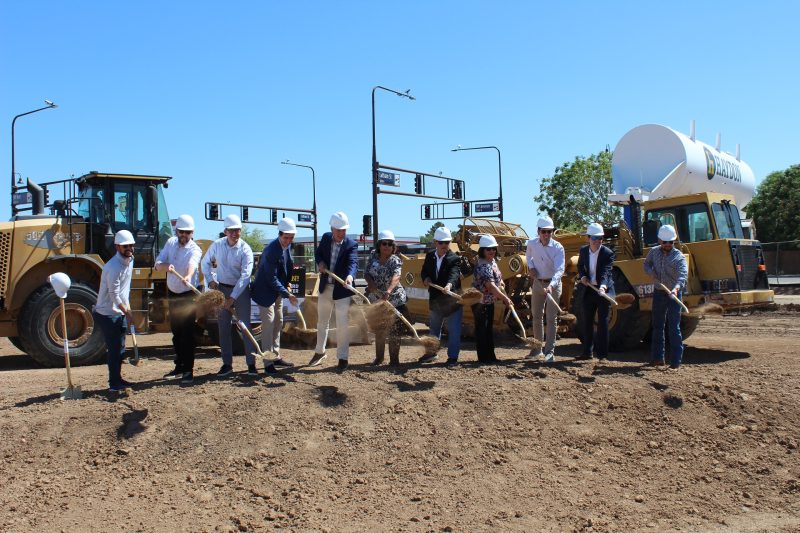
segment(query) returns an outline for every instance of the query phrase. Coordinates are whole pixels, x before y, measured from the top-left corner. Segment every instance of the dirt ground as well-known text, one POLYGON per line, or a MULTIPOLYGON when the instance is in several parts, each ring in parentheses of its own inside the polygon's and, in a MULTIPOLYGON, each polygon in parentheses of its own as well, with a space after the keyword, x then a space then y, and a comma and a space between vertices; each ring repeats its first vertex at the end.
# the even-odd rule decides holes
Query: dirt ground
MULTIPOLYGON (((613 355, 608 363, 573 360, 580 350, 575 339, 560 342, 555 365, 520 363, 525 349, 508 344, 498 350, 502 365, 476 367, 474 346, 466 343, 459 368, 415 366, 420 350, 409 343, 402 348, 400 369, 372 368, 373 346, 352 347, 350 371, 337 375, 332 352, 323 368, 299 367, 273 378, 246 379, 242 357, 235 360, 236 376, 222 381, 210 376, 219 366, 216 349, 201 349, 194 385, 186 388, 160 378, 172 368, 168 335, 141 336, 144 360, 139 367, 123 366, 124 378, 138 383, 133 393, 123 398, 107 394, 105 366, 75 368, 73 377, 85 394, 81 401, 60 401, 65 371, 38 368, 3 339, 0 350, 0 531, 262 531, 280 529, 299 531, 800 531, 800 359, 800 310, 788 304, 768 313, 707 318, 688 341, 684 366, 676 374, 643 367, 646 350, 613 355)), ((310 351, 285 350, 284 357, 300 365, 308 362, 310 351)))

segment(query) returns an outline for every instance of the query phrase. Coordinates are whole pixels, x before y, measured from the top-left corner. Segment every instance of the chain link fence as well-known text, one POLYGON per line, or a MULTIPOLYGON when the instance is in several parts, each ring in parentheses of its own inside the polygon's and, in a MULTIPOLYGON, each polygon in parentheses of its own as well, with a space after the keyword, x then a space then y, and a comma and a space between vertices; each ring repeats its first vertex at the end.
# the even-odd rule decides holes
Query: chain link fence
POLYGON ((769 280, 770 286, 787 285, 800 285, 800 240, 788 241, 769 243, 762 243, 762 247, 764 254, 765 263, 769 280))

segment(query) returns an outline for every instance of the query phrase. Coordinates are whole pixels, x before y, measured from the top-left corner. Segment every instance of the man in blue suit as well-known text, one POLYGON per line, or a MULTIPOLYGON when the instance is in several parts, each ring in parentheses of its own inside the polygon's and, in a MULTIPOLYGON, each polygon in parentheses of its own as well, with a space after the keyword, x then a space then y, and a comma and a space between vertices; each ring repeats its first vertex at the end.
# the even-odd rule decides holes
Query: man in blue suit
POLYGON ((273 352, 277 357, 271 362, 275 366, 292 367, 292 363, 284 360, 280 354, 280 335, 283 325, 283 299, 287 297, 293 305, 297 305, 297 299, 288 289, 289 282, 293 268, 293 261, 290 248, 296 233, 296 224, 292 218, 284 218, 278 222, 278 238, 273 240, 266 248, 261 256, 256 277, 251 288, 251 298, 259 305, 262 324, 262 351, 266 353, 273 352))
POLYGON ((313 357, 308 366, 319 366, 326 357, 325 350, 331 315, 335 308, 336 323, 338 371, 347 369, 349 352, 348 316, 352 293, 348 288, 343 287, 325 274, 329 270, 343 280, 350 288, 356 275, 357 269, 357 243, 345 235, 349 225, 348 216, 340 210, 332 215, 330 221, 331 231, 323 235, 315 252, 315 259, 320 273, 318 302, 317 343, 313 357))
POLYGON ((583 246, 579 251, 578 272, 580 282, 586 286, 581 304, 583 310, 582 359, 591 359, 593 347, 598 359, 606 359, 608 355, 609 335, 608 326, 609 322, 610 302, 600 294, 614 295, 612 268, 615 257, 614 251, 602 244, 605 230, 599 223, 593 223, 588 226, 586 234, 589 239, 589 244, 583 246), (594 329, 594 318, 596 312, 598 317, 596 335, 594 329), (599 293, 591 289, 589 285, 596 287, 599 293))

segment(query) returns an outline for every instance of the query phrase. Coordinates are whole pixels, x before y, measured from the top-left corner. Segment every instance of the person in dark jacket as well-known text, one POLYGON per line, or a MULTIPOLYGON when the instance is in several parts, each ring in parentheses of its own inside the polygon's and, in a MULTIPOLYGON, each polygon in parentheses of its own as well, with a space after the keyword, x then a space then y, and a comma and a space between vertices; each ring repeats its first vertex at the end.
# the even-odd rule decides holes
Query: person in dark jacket
MULTIPOLYGON (((443 321, 447 320, 448 341, 447 350, 447 365, 457 365, 460 349, 461 326, 463 319, 463 307, 452 297, 435 288, 428 286, 432 283, 453 292, 461 289, 460 257, 449 249, 452 239, 450 230, 443 226, 436 229, 434 236, 435 249, 426 255, 421 272, 421 277, 425 285, 429 287, 430 331, 431 335, 441 339, 443 321)), ((419 359, 419 363, 430 363, 436 361, 438 354, 434 353, 426 353, 419 359)))
POLYGON ((291 253, 291 245, 296 233, 296 224, 292 218, 284 218, 278 222, 278 238, 273 240, 265 249, 260 259, 256 276, 251 289, 251 298, 259 305, 262 327, 261 344, 263 353, 273 352, 277 359, 271 361, 274 366, 292 367, 292 363, 284 360, 280 354, 280 335, 283 325, 283 299, 287 298, 293 305, 297 305, 297 298, 288 290, 289 282, 293 268, 293 259, 291 253))
POLYGON ((614 293, 612 267, 615 257, 614 252, 603 244, 604 230, 600 224, 594 222, 588 226, 586 234, 590 242, 579 250, 578 273, 580 282, 586 286, 581 304, 583 313, 582 350, 582 359, 591 359, 593 355, 593 348, 598 359, 606 359, 608 355, 610 302, 600 294, 608 294, 613 297, 614 293), (597 328, 595 333, 594 318, 597 313, 597 328), (588 286, 596 287, 599 293, 594 290, 588 286))
POLYGON ((331 231, 323 235, 315 252, 315 259, 320 273, 318 307, 317 336, 317 346, 308 366, 319 366, 326 357, 325 350, 331 315, 335 307, 336 323, 338 371, 347 369, 349 353, 348 316, 352 292, 325 274, 329 270, 342 279, 348 287, 351 287, 357 272, 357 243, 345 235, 349 225, 348 216, 340 210, 332 215, 330 221, 331 231))

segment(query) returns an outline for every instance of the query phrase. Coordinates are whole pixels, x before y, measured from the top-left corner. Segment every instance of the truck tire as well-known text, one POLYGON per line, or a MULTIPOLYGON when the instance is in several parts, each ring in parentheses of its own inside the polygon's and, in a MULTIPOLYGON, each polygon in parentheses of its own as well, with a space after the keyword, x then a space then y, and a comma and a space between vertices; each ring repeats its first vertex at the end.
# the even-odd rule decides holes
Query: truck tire
POLYGON ((638 348, 650 330, 651 316, 649 312, 642 312, 639 308, 639 299, 638 295, 620 270, 615 268, 613 272, 614 287, 617 294, 630 293, 636 295, 636 300, 629 308, 622 310, 612 307, 609 323, 609 342, 611 350, 620 351, 638 348))
MULTIPOLYGON (((48 367, 64 367, 64 360, 59 299, 49 284, 38 288, 27 300, 21 311, 18 324, 22 346, 25 352, 41 365, 48 367)), ((67 309, 67 328, 70 341, 70 362, 72 366, 79 366, 93 364, 102 360, 107 352, 101 329, 95 327, 90 308, 97 302, 97 294, 94 289, 80 282, 74 282, 69 290, 65 302, 67 309)))

